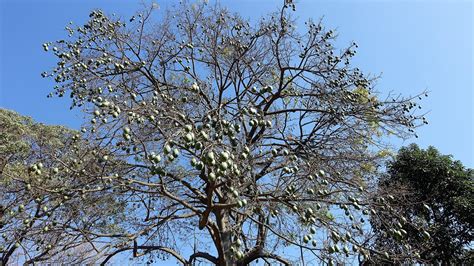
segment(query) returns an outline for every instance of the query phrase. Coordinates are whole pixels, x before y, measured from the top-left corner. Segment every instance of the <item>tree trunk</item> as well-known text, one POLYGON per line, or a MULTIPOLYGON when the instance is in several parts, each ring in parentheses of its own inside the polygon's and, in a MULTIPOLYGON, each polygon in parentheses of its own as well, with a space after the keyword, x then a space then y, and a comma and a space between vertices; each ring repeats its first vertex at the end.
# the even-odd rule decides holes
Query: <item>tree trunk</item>
POLYGON ((224 257, 223 256, 223 261, 225 266, 231 266, 236 265, 235 257, 233 255, 230 248, 231 248, 232 242, 232 236, 230 230, 226 230, 221 233, 221 235, 222 245, 224 257))
POLYGON ((224 210, 220 210, 215 212, 217 224, 219 232, 216 232, 219 236, 220 245, 218 245, 220 249, 218 252, 219 256, 218 261, 220 266, 232 266, 236 265, 236 260, 231 251, 232 239, 232 233, 229 227, 228 217, 228 213, 224 210))

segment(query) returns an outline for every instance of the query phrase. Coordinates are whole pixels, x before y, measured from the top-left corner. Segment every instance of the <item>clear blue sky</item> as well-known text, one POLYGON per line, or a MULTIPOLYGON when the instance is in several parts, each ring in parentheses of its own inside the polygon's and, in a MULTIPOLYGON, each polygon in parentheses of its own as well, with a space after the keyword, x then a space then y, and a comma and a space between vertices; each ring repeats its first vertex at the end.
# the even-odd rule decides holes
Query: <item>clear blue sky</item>
MULTIPOLYGON (((407 95, 413 95, 425 89, 431 91, 430 96, 422 102, 423 110, 430 112, 427 117, 430 123, 418 131, 420 137, 396 145, 405 145, 415 141, 423 147, 433 145, 443 153, 451 154, 470 168, 474 168, 473 117, 473 73, 473 3, 469 1, 386 1, 298 0, 296 15, 300 17, 300 26, 309 17, 317 19, 323 16, 325 25, 337 29, 339 36, 337 44, 341 48, 353 41, 359 44, 358 53, 353 63, 367 73, 382 74, 377 88, 384 94, 391 90, 407 95)), ((79 129, 81 120, 77 112, 68 111, 68 99, 47 99, 46 95, 52 90, 53 82, 40 77, 40 72, 50 69, 54 63, 53 55, 44 53, 41 46, 43 42, 56 40, 67 36, 64 27, 69 22, 82 23, 86 21, 90 10, 96 8, 126 16, 130 15, 141 6, 142 1, 118 0, 67 0, 28 1, 24 0, 0 0, 0 107, 14 110, 22 114, 31 116, 38 121, 50 124, 60 124, 79 129)), ((277 8, 283 0, 222 0, 222 4, 246 17, 254 19, 277 8)), ((157 1, 163 8, 173 1, 157 1)))
MULTIPOLYGON (((396 91, 406 95, 415 94, 425 89, 431 91, 430 96, 422 102, 423 110, 430 112, 427 117, 431 123, 419 130, 420 138, 397 144, 419 143, 423 147, 434 144, 442 153, 451 154, 469 167, 474 167, 473 94, 473 3, 469 1, 386 1, 298 0, 296 15, 300 17, 301 25, 309 16, 317 19, 323 16, 325 24, 338 30, 339 35, 338 44, 341 49, 353 40, 359 44, 358 54, 353 63, 368 73, 383 74, 377 86, 381 92, 396 91)), ((142 1, 108 0, 93 1, 87 0, 48 0, 44 1, 24 0, 0 0, 0 106, 18 111, 44 123, 65 125, 75 128, 80 126, 80 118, 76 113, 68 111, 68 101, 61 99, 49 99, 45 97, 52 87, 52 81, 40 78, 40 73, 54 65, 53 56, 42 51, 41 44, 46 41, 56 40, 67 36, 64 27, 69 22, 82 23, 87 20, 90 9, 98 8, 126 16, 130 15, 141 6, 142 1)), ((222 0, 223 5, 253 19, 277 8, 283 0, 222 0)), ((162 9, 173 1, 157 1, 162 9)))

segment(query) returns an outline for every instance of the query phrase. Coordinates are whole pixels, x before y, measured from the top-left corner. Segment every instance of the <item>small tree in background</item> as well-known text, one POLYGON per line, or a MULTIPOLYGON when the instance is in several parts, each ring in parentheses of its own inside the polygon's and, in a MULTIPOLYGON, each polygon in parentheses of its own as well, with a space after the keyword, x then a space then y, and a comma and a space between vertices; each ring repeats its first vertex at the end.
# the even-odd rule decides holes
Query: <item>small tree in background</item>
MULTIPOLYGON (((375 215, 371 216, 371 223, 376 233, 375 248, 380 249, 386 249, 393 253, 406 253, 408 246, 420 251, 418 262, 423 263, 439 263, 443 265, 458 264, 464 262, 473 261, 472 252, 472 246, 474 227, 474 173, 472 169, 466 169, 459 161, 455 161, 449 156, 440 154, 433 146, 423 151, 416 144, 400 149, 396 158, 388 164, 388 174, 379 181, 380 194, 390 193, 394 196, 388 199, 395 208, 389 212, 380 212, 375 215), (390 219, 391 212, 401 213, 409 221, 418 221, 426 227, 425 231, 421 231, 404 220, 400 223, 396 220, 390 219), (395 241, 391 236, 398 237, 400 241, 395 241)), ((414 261, 394 260, 394 262, 401 263, 414 261)))
MULTIPOLYGON (((108 173, 107 167, 97 161, 97 154, 91 154, 87 141, 81 140, 78 132, 59 126, 51 126, 35 123, 32 119, 4 109, 0 109, 0 126, 1 130, 0 141, 0 251, 1 265, 6 265, 15 258, 27 264, 43 261, 69 263, 83 263, 94 259, 102 244, 95 242, 97 236, 93 234, 83 234, 88 231, 114 233, 120 234, 120 229, 110 222, 125 215, 120 209, 125 203, 119 199, 118 195, 100 193, 107 180, 102 177, 108 173)), ((115 172, 120 169, 116 167, 115 172)))
MULTIPOLYGON (((417 105, 412 98, 392 97, 381 99, 374 90, 374 80, 350 64, 356 44, 339 51, 334 48, 335 33, 312 21, 306 23, 306 29, 297 30, 290 14, 295 7, 290 3, 252 26, 249 22, 217 5, 183 3, 156 20, 151 19, 155 6, 129 19, 109 16, 98 10, 91 12, 89 21, 83 26, 68 25, 69 38, 44 44, 43 48, 58 57, 57 67, 42 75, 56 80, 54 95, 70 95, 73 107, 80 107, 88 118, 83 126, 81 145, 72 146, 69 161, 94 159, 103 168, 82 168, 74 180, 94 184, 72 194, 79 211, 89 211, 89 205, 80 205, 85 201, 96 201, 95 195, 110 199, 122 206, 116 211, 126 215, 119 220, 111 220, 110 207, 93 213, 104 225, 118 227, 108 232, 89 220, 78 224, 81 216, 70 218, 84 243, 100 244, 96 251, 105 263, 121 252, 131 251, 134 257, 172 256, 185 265, 204 260, 219 265, 245 265, 259 259, 290 265, 296 259, 283 252, 289 247, 301 251, 301 261, 314 259, 332 264, 356 256, 367 258, 372 254, 403 260, 415 253, 391 253, 389 249, 373 250, 366 244, 370 241, 364 222, 368 214, 392 208, 389 201, 372 201, 376 177, 387 151, 382 139, 386 134, 406 138, 411 136, 422 119, 413 112, 417 105), (80 151, 88 156, 77 158, 80 151), (189 252, 186 245, 194 247, 189 252)), ((399 213, 391 212, 390 219, 403 219, 399 213)), ((50 158, 47 165, 56 163, 58 158, 50 158)), ((40 182, 30 184, 35 189, 42 186, 40 182)), ((35 172, 39 163, 31 160, 35 172)), ((60 242, 54 248, 64 248, 60 242)))

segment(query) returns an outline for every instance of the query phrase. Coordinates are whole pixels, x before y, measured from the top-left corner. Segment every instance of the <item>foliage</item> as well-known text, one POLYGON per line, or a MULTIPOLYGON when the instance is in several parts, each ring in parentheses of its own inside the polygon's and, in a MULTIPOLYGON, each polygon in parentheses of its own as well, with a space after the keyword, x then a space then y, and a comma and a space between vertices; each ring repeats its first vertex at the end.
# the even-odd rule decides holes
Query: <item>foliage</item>
MULTIPOLYGON (((84 243, 99 244, 96 250, 105 263, 121 252, 132 251, 133 257, 173 256, 184 265, 204 260, 219 265, 245 265, 260 258, 289 265, 295 259, 284 257, 286 247, 301 249, 301 260, 313 258, 333 264, 358 255, 366 257, 372 252, 381 253, 367 248, 367 228, 363 224, 367 215, 390 207, 388 202, 372 202, 372 189, 387 147, 382 140, 383 134, 393 134, 403 138, 411 136, 422 118, 413 112, 417 105, 412 98, 394 97, 380 98, 374 89, 374 79, 349 64, 357 46, 355 42, 339 52, 334 46, 335 31, 324 29, 321 23, 307 22, 305 30, 297 30, 291 16, 290 3, 251 26, 249 22, 217 5, 184 2, 175 9, 165 12, 159 20, 153 20, 154 6, 127 20, 105 14, 99 10, 91 12, 89 21, 83 26, 67 25, 68 39, 43 44, 43 48, 57 56, 57 66, 42 76, 53 78, 57 83, 51 96, 71 96, 73 107, 81 108, 88 118, 72 150, 60 146, 61 157, 71 170, 66 185, 69 194, 82 196, 74 206, 82 214, 69 218, 66 213, 62 220, 74 224, 90 210, 101 223, 87 221, 77 224, 74 231, 84 243), (121 208, 90 209, 91 203, 107 199, 121 208), (107 221, 120 213, 127 215, 122 220, 107 221), (195 247, 190 253, 180 247, 187 245, 195 247), (114 224, 117 229, 103 230, 114 224)), ((43 163, 48 172, 58 161, 45 158, 43 163)), ((30 159, 33 172, 38 173, 38 157, 30 159)), ((42 179, 30 184, 35 191, 42 187, 42 179)), ((62 249, 65 244, 55 243, 53 248, 62 249)))
POLYGON ((84 237, 81 231, 91 228, 110 231, 111 227, 99 225, 108 217, 104 216, 97 216, 97 212, 111 217, 118 217, 116 211, 120 210, 120 203, 115 203, 112 197, 90 192, 86 198, 80 196, 87 191, 87 187, 99 184, 93 176, 88 175, 89 171, 98 171, 94 156, 88 156, 87 142, 79 141, 79 133, 60 126, 51 126, 35 123, 32 119, 4 109, 0 109, 0 128, 2 129, 0 151, 1 166, 0 171, 0 224, 0 253, 3 266, 14 257, 23 256, 25 262, 30 263, 47 260, 51 262, 76 263, 87 261, 88 257, 96 253, 93 246, 86 244, 95 238, 91 236, 84 237), (88 224, 80 230, 81 224, 88 224))
POLYGON ((410 253, 412 248, 420 250, 418 262, 425 263, 459 264, 468 260, 467 255, 472 249, 474 226, 474 170, 465 168, 459 161, 454 160, 449 156, 440 154, 434 147, 429 147, 425 150, 420 149, 416 144, 400 149, 396 158, 388 164, 388 174, 379 181, 380 192, 396 191, 399 193, 393 193, 394 211, 399 212, 409 221, 416 221, 424 226, 426 230, 422 230, 406 222, 398 225, 396 221, 390 221, 386 215, 380 213, 370 218, 377 235, 376 247, 398 253, 410 253), (385 236, 389 234, 396 234, 401 231, 407 236, 401 242, 395 242, 385 236))

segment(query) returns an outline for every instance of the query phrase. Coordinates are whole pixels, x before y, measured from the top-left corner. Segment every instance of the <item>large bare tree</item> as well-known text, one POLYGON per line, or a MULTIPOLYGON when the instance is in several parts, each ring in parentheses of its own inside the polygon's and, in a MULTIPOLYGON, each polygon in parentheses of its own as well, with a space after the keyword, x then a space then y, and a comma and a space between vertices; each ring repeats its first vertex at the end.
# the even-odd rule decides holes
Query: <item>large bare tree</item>
MULTIPOLYGON (((107 179, 99 192, 122 203, 126 215, 119 221, 108 221, 118 227, 122 233, 102 232, 94 227, 80 230, 85 239, 91 238, 101 243, 99 253, 104 264, 123 252, 130 252, 135 256, 172 256, 186 266, 200 260, 219 265, 246 265, 258 259, 290 265, 297 260, 315 260, 333 263, 377 253, 389 258, 399 256, 382 250, 369 250, 370 227, 364 225, 366 215, 391 208, 387 199, 372 200, 374 181, 388 150, 384 140, 389 135, 405 138, 414 135, 414 130, 423 120, 413 112, 417 106, 412 97, 405 98, 395 95, 378 96, 374 88, 375 77, 366 76, 350 62, 355 53, 355 42, 340 51, 334 47, 335 32, 325 29, 320 22, 307 21, 305 29, 297 29, 291 15, 296 7, 289 1, 279 10, 253 24, 217 5, 184 2, 172 10, 157 13, 155 5, 131 18, 110 17, 98 9, 90 13, 90 20, 83 26, 68 25, 69 38, 44 44, 44 48, 58 57, 57 67, 42 76, 54 78, 57 83, 53 94, 71 96, 73 107, 81 108, 86 115, 82 138, 87 139, 86 149, 110 172, 83 172, 100 180, 107 179)), ((393 219, 411 223, 393 211, 393 219)), ((84 191, 83 198, 92 197, 94 192, 84 191)), ((110 215, 99 211, 97 217, 110 215)))

